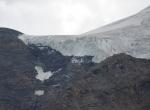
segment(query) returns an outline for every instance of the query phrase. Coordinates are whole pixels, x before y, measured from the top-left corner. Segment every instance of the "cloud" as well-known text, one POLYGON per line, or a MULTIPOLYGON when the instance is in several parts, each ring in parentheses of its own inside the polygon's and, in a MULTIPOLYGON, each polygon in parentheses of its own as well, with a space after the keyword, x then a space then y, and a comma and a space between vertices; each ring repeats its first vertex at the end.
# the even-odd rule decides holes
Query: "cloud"
POLYGON ((137 12, 150 4, 150 0, 96 0, 1 0, 0 3, 0 15, 1 13, 0 22, 0 26, 16 29, 28 34, 40 34, 38 35, 45 34, 79 34, 87 31, 101 26, 117 20, 122 18, 133 14, 137 12))

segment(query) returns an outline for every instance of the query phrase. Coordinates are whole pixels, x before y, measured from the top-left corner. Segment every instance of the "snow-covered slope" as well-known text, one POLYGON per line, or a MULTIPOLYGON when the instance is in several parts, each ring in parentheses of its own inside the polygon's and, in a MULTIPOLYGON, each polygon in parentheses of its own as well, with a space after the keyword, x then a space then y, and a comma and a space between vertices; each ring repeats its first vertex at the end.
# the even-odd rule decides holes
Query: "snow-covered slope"
POLYGON ((40 44, 46 46, 48 46, 59 51, 64 55, 71 56, 71 55, 78 56, 83 56, 87 55, 94 56, 93 61, 95 62, 99 62, 105 59, 105 58, 114 54, 121 53, 126 53, 138 58, 150 58, 150 6, 142 11, 135 15, 127 18, 118 22, 113 23, 109 25, 81 35, 75 36, 36 36, 22 35, 18 37, 25 42, 27 44, 40 44))
POLYGON ((143 24, 149 22, 150 16, 150 7, 148 7, 146 8, 137 14, 134 15, 124 19, 118 21, 102 27, 92 30, 83 34, 84 35, 99 33, 110 31, 118 29, 132 26, 137 26, 146 25, 148 24, 143 24))

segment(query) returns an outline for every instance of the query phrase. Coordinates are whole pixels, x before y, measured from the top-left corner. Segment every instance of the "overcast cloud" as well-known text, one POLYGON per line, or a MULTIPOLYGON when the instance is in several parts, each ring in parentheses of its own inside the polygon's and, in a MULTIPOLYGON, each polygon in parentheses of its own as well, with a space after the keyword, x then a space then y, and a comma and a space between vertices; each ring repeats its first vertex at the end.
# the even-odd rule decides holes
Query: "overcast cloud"
POLYGON ((28 34, 44 35, 49 34, 49 35, 54 34, 79 34, 90 30, 123 18, 131 15, 150 5, 150 0, 0 0, 0 26, 2 27, 6 27, 16 29, 25 33, 28 34))

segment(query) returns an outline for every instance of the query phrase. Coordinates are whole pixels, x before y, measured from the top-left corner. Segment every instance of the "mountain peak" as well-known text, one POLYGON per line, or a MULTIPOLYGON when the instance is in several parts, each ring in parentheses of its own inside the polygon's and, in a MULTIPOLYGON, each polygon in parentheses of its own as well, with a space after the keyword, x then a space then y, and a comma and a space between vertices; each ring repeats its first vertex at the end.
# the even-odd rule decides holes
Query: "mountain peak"
POLYGON ((6 34, 9 35, 13 35, 18 36, 16 35, 22 34, 22 33, 16 30, 8 28, 2 27, 0 27, 0 32, 6 35, 6 34))

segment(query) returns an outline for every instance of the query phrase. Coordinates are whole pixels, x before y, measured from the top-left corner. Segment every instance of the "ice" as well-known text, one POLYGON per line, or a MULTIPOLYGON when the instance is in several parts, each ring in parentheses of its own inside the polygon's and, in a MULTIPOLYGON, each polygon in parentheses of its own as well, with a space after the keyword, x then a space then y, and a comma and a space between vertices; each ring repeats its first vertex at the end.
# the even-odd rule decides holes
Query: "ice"
POLYGON ((62 35, 54 36, 35 36, 23 35, 19 36, 19 40, 20 39, 26 44, 33 44, 37 45, 40 44, 44 46, 48 46, 62 53, 63 55, 68 56, 86 56, 84 55, 94 56, 93 58, 93 62, 99 62, 110 56, 114 55, 112 54, 124 53, 128 54, 134 57, 140 58, 144 58, 149 59, 150 57, 150 8, 148 8, 144 10, 137 14, 109 25, 98 29, 95 30, 97 31, 92 31, 85 34, 73 36, 66 35, 60 36, 62 35))

